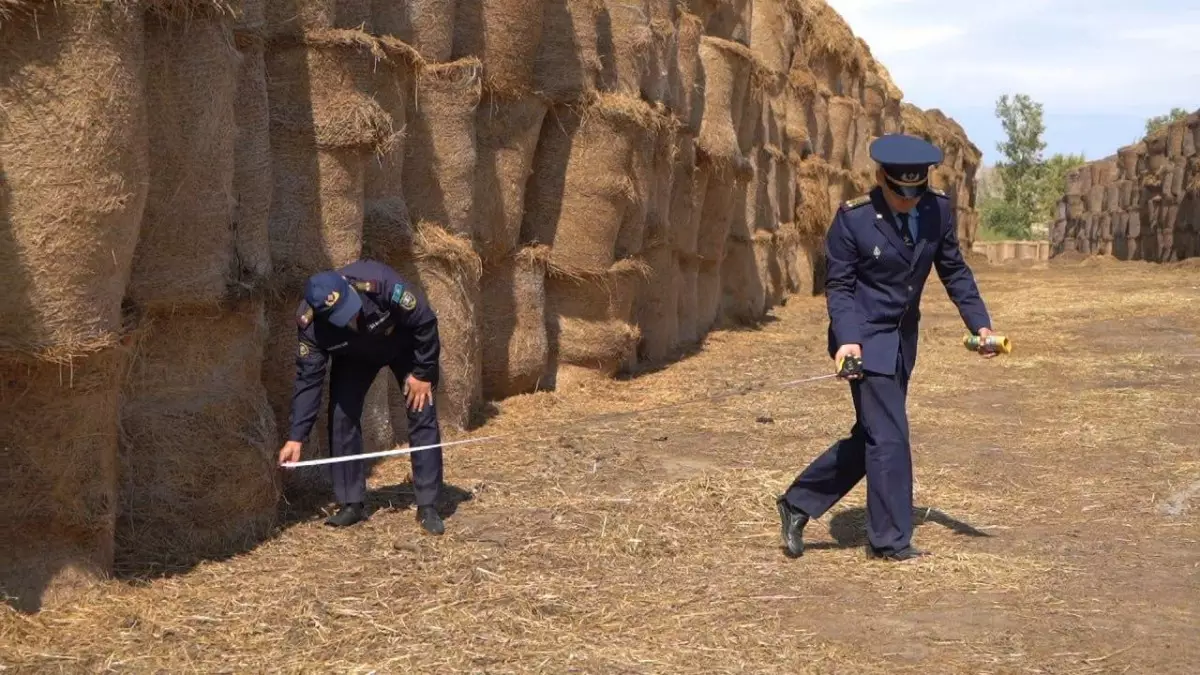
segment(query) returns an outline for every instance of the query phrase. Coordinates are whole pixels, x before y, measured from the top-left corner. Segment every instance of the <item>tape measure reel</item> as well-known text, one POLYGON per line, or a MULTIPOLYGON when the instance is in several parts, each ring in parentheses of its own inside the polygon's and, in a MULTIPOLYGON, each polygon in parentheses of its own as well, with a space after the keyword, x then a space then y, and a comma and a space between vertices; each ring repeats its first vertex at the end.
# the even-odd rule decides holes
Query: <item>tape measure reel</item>
POLYGON ((862 377, 862 363, 861 359, 852 355, 845 355, 838 363, 837 376, 844 379, 856 379, 862 377))

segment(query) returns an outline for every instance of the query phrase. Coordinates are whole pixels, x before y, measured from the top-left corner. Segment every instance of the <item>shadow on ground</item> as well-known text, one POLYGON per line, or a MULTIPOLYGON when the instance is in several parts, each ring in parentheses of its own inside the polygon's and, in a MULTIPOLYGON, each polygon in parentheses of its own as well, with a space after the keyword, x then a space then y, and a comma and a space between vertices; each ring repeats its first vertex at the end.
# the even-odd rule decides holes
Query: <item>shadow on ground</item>
MULTIPOLYGON (((805 548, 813 550, 865 547, 868 543, 866 531, 866 511, 864 507, 852 507, 837 512, 828 522, 828 529, 833 542, 818 542, 806 543, 805 548)), ((992 535, 936 509, 924 507, 914 507, 913 512, 914 526, 918 528, 930 523, 942 526, 959 535, 973 537, 992 537, 992 535)))

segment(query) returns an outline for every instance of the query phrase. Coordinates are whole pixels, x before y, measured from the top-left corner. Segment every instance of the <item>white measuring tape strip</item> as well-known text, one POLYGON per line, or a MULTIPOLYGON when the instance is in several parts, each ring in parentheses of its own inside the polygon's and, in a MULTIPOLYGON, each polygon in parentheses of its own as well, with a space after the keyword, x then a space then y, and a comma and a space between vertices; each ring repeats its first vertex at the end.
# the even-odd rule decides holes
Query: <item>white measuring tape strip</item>
MULTIPOLYGON (((279 466, 286 468, 294 468, 329 464, 408 454, 423 450, 472 443, 479 443, 504 437, 513 434, 502 434, 491 436, 453 441, 435 444, 352 455, 332 457, 283 463, 279 466)), ((613 417, 634 415, 646 412, 652 412, 679 406, 765 390, 765 387, 751 390, 727 393, 648 409, 619 413, 612 413, 596 416, 594 420, 613 417)), ((781 383, 775 387, 784 387, 835 378, 838 374, 828 374, 781 383)), ((576 426, 589 420, 585 419, 572 423, 567 426, 576 426)))

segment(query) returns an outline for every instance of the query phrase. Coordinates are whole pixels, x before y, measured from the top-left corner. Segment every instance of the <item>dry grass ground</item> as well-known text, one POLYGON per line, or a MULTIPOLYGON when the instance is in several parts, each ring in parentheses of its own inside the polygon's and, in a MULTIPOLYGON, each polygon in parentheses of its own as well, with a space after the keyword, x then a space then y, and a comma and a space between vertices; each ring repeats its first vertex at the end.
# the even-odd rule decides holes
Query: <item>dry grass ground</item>
MULTIPOLYGON (((782 390, 766 387, 721 401, 554 431, 550 427, 596 413, 645 407, 825 373, 823 300, 794 298, 763 330, 713 334, 704 351, 668 369, 570 394, 543 394, 510 400, 481 433, 519 433, 500 442, 447 449, 447 480, 475 492, 449 519, 443 539, 421 537, 405 500, 405 487, 380 488, 372 520, 351 531, 332 531, 315 518, 294 524, 249 554, 140 583, 112 581, 76 607, 29 616, 0 612, 0 662, 11 672, 594 672, 1191 673, 1200 669, 1200 438, 1196 386, 1200 365, 1200 266, 1080 262, 1044 266, 980 269, 978 277, 999 328, 1014 339, 1014 355, 986 362, 961 348, 962 325, 934 276, 926 296, 920 357, 911 399, 920 526, 915 540, 936 557, 900 566, 864 559, 861 486, 809 531, 812 548, 800 561, 782 557, 773 500, 803 465, 848 428, 852 414, 845 385, 827 380, 782 390)), ((383 487, 404 483, 409 466, 402 458, 379 467, 374 481, 383 487)))

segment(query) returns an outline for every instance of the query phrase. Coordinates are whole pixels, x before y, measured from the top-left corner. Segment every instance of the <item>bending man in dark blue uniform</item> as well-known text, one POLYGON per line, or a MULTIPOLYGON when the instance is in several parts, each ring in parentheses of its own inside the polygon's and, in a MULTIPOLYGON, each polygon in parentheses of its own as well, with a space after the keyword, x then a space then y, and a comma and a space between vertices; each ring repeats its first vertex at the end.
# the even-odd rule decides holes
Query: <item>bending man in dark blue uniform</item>
POLYGON ((826 236, 827 273, 825 287, 829 317, 828 348, 836 363, 849 354, 862 360, 862 375, 849 382, 857 419, 848 437, 836 442, 799 475, 777 503, 784 543, 790 557, 803 554, 802 530, 810 518, 821 516, 866 476, 868 553, 873 557, 903 561, 925 554, 912 546, 912 466, 906 403, 908 383, 916 362, 920 298, 931 269, 935 269, 970 332, 983 336, 991 334, 990 318, 958 244, 954 204, 944 193, 928 186, 928 169, 942 160, 942 151, 921 139, 897 134, 881 137, 871 145, 871 156, 879 165, 876 175, 878 185, 867 194, 841 205, 826 236))
MULTIPOLYGON (((337 270, 318 273, 307 281, 304 300, 297 309, 298 349, 290 434, 279 455, 280 463, 296 461, 317 417, 327 362, 330 366, 329 436, 332 456, 362 454, 361 417, 367 393, 381 367, 388 367, 405 389, 408 415, 409 442, 414 447, 440 444, 440 429, 434 404, 434 388, 438 382, 440 346, 436 316, 424 298, 387 265, 363 259, 337 270)), ((431 534, 442 534, 445 528, 435 506, 443 480, 442 450, 439 446, 410 454, 419 524, 431 534)), ((348 526, 365 519, 366 465, 363 460, 331 464, 333 484, 340 510, 326 521, 329 525, 348 526)))

